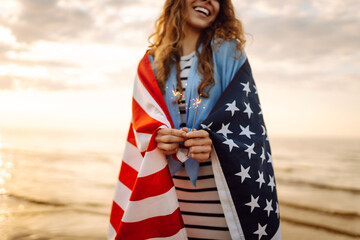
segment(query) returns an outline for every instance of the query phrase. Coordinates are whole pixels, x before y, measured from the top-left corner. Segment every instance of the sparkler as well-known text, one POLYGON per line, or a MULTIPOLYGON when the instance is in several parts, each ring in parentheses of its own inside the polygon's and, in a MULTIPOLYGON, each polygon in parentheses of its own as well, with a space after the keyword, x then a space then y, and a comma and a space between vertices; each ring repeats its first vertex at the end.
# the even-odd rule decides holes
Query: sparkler
POLYGON ((195 123, 197 115, 199 105, 201 102, 200 95, 199 98, 196 98, 196 102, 193 104, 196 105, 196 110, 194 119, 192 129, 191 130, 195 129, 194 128, 195 123))
POLYGON ((172 91, 173 95, 174 95, 178 110, 179 112, 179 101, 181 100, 182 96, 181 92, 175 90, 175 86, 173 84, 173 89, 172 91))

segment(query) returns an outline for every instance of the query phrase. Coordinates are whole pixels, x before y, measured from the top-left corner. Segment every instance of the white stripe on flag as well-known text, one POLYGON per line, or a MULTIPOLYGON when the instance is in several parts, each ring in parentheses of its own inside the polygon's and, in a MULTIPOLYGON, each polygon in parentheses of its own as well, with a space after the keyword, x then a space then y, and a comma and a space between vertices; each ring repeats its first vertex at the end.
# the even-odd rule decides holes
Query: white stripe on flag
POLYGON ((152 134, 151 134, 136 132, 134 128, 135 137, 136 139, 136 143, 140 152, 142 152, 146 151, 147 148, 149 143, 152 136, 152 134))
POLYGON ((161 108, 153 98, 147 90, 139 79, 138 76, 136 76, 133 94, 133 97, 140 106, 146 111, 148 115, 160 122, 164 123, 166 125, 170 128, 171 124, 170 123, 167 119, 165 114, 161 108))
POLYGON ((123 161, 126 163, 130 166, 137 171, 139 171, 143 158, 139 151, 135 146, 128 142, 126 142, 125 151, 124 150, 123 161))
POLYGON ((148 176, 157 172, 163 169, 167 166, 167 161, 165 155, 157 148, 156 148, 152 151, 148 152, 145 154, 141 168, 138 174, 138 177, 143 177, 148 176))
POLYGON ((271 239, 272 240, 281 240, 282 239, 281 234, 281 225, 279 225, 277 232, 275 234, 271 239))
POLYGON ((210 157, 211 156, 212 165, 216 184, 221 203, 228 226, 232 239, 246 240, 244 234, 240 224, 239 218, 236 211, 226 180, 221 168, 219 158, 213 145, 211 151, 210 157))
POLYGON ((111 224, 109 224, 108 239, 109 240, 114 240, 116 236, 116 234, 117 234, 115 230, 111 224))
POLYGON ((115 191, 114 200, 115 203, 119 206, 125 211, 126 207, 131 195, 131 190, 118 180, 117 183, 115 191))
POLYGON ((136 201, 130 201, 123 217, 122 222, 136 222, 140 221, 154 217, 170 215, 172 213, 178 208, 178 203, 175 190, 175 186, 167 192, 161 195, 147 198, 142 200, 136 201))

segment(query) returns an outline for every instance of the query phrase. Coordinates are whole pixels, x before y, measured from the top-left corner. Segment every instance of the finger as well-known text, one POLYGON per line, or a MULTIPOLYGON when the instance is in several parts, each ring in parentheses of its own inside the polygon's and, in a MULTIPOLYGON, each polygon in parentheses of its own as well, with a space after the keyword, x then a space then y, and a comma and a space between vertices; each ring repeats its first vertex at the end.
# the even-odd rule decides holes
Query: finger
POLYGON ((171 151, 172 152, 177 152, 179 145, 178 143, 170 143, 172 144, 164 143, 158 143, 157 146, 160 150, 167 152, 171 151))
POLYGON ((186 133, 190 130, 186 127, 180 129, 186 133))
POLYGON ((190 147, 189 152, 190 150, 190 153, 194 154, 203 153, 207 153, 207 154, 211 152, 211 145, 208 145, 204 146, 196 146, 190 147))
POLYGON ((209 138, 191 138, 186 140, 185 140, 184 144, 186 147, 201 146, 208 145, 212 145, 212 140, 209 138))
POLYGON ((158 134, 163 135, 170 135, 180 137, 185 137, 186 133, 186 132, 182 131, 184 130, 179 129, 163 128, 158 130, 158 134))
POLYGON ((155 141, 158 143, 177 143, 185 141, 185 138, 183 137, 179 137, 171 135, 159 135, 159 134, 155 137, 155 141))
POLYGON ((171 155, 176 153, 178 151, 176 150, 170 151, 166 151, 160 150, 166 155, 171 155))
POLYGON ((193 130, 195 131, 191 131, 187 133, 186 132, 186 137, 189 138, 202 138, 209 137, 209 133, 207 131, 203 130, 193 130))
POLYGON ((199 162, 203 162, 209 159, 210 157, 210 155, 209 154, 201 153, 199 154, 191 154, 191 157, 194 159, 198 160, 199 162))

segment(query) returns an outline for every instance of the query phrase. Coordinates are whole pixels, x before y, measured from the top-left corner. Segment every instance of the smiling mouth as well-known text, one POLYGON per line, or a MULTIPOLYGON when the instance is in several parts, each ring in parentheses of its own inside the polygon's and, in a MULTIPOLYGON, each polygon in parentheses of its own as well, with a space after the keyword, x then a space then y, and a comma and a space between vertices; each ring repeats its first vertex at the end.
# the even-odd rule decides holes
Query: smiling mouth
POLYGON ((206 9, 202 7, 195 7, 194 10, 203 14, 206 16, 209 16, 210 14, 209 10, 206 9))

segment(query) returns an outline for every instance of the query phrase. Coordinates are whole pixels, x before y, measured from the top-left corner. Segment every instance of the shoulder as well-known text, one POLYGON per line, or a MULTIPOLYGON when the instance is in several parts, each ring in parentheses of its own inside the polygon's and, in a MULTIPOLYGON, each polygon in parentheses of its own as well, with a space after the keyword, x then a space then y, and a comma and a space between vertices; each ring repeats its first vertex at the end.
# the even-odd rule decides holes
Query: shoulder
POLYGON ((240 46, 238 40, 234 39, 225 40, 223 39, 213 40, 213 60, 216 67, 227 76, 228 71, 235 72, 246 62, 247 57, 243 47, 237 47, 240 46))
POLYGON ((246 55, 244 50, 237 39, 223 39, 219 38, 221 39, 214 39, 212 42, 213 51, 216 57, 221 58, 225 57, 226 58, 231 57, 235 59, 246 58, 246 55))

